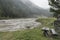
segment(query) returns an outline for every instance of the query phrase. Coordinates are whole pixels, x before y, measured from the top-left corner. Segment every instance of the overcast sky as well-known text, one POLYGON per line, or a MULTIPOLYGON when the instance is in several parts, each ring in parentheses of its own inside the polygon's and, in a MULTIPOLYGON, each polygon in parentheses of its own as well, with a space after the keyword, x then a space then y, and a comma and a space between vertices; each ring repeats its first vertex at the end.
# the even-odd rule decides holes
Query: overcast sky
POLYGON ((38 6, 44 8, 45 9, 49 8, 48 1, 49 0, 29 0, 38 6))

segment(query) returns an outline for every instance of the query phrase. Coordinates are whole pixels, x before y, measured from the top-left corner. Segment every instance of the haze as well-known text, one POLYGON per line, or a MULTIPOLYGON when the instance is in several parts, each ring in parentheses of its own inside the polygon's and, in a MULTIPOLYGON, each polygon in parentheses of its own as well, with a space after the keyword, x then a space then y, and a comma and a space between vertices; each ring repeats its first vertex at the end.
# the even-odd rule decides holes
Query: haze
POLYGON ((49 0, 30 0, 31 2, 42 8, 47 9, 49 8, 48 1, 49 0))

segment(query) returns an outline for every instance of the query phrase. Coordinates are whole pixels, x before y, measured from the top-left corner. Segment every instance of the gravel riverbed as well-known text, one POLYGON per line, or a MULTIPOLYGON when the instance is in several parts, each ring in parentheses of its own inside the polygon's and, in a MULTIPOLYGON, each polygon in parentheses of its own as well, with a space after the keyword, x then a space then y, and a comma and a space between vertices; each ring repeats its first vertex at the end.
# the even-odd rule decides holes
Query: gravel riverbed
POLYGON ((20 19, 12 19, 4 20, 0 20, 0 31, 15 31, 19 30, 26 29, 29 27, 31 29, 32 29, 42 24, 38 22, 36 22, 37 18, 22 18, 20 19))

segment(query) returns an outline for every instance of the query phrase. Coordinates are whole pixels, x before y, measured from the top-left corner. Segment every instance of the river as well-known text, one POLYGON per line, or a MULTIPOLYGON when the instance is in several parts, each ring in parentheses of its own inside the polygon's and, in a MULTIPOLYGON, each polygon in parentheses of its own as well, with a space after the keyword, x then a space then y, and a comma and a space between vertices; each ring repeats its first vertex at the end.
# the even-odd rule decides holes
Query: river
POLYGON ((0 20, 0 31, 15 31, 25 29, 27 29, 28 26, 30 30, 31 29, 35 28, 40 25, 42 24, 38 22, 36 22, 37 18, 21 18, 19 19, 12 19, 4 20, 0 20))

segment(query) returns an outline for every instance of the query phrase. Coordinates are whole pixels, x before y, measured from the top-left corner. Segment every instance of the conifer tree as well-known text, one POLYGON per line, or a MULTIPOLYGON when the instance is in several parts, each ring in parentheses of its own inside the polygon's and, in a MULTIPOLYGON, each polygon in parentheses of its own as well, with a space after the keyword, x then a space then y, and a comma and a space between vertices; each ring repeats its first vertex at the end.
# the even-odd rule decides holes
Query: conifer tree
POLYGON ((49 4, 51 7, 50 6, 50 11, 53 12, 53 16, 57 18, 59 18, 60 14, 60 0, 49 0, 49 4))
POLYGON ((51 5, 50 10, 50 12, 53 12, 53 16, 57 18, 58 19, 54 21, 55 30, 60 34, 60 0, 48 0, 49 2, 50 7, 51 5))

